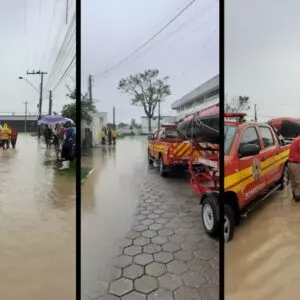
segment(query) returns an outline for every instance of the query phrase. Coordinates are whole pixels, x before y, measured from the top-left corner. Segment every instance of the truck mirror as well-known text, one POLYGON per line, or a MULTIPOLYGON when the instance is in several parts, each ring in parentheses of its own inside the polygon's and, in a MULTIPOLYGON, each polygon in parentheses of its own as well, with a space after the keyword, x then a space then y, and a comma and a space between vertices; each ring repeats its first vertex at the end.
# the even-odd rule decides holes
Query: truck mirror
POLYGON ((254 144, 247 144, 243 145, 240 145, 239 150, 239 155, 241 158, 244 157, 254 156, 259 154, 260 153, 260 149, 258 145, 254 144))

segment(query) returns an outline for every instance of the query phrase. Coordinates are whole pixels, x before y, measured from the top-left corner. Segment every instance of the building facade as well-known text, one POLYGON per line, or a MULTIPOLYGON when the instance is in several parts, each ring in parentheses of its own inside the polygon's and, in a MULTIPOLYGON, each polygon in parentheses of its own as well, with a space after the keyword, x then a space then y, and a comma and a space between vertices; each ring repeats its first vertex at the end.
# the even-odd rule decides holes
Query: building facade
POLYGON ((217 75, 212 78, 189 93, 173 103, 172 105, 172 109, 176 110, 177 120, 178 120, 184 116, 204 109, 211 106, 219 103, 219 75, 217 75))

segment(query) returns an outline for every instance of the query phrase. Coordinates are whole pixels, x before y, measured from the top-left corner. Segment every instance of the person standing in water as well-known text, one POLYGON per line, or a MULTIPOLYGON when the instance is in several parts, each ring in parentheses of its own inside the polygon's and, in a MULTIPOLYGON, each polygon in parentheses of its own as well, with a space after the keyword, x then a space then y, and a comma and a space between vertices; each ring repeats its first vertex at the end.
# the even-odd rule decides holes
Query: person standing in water
POLYGON ((110 146, 112 142, 112 133, 111 129, 108 129, 108 142, 110 146))
POLYGON ((12 129, 11 132, 11 136, 10 134, 11 138, 11 145, 14 150, 16 147, 17 138, 18 134, 16 130, 17 129, 12 129))
POLYGON ((62 147, 61 155, 62 163, 62 167, 59 169, 66 169, 70 167, 70 161, 74 160, 73 159, 73 154, 72 156, 73 150, 73 146, 74 130, 71 126, 71 124, 72 123, 68 122, 65 124, 65 128, 66 128, 64 141, 62 147))
POLYGON ((2 137, 3 149, 5 150, 9 149, 9 145, 10 133, 11 135, 10 129, 9 129, 7 124, 5 122, 1 131, 2 135, 2 137))
POLYGON ((100 134, 101 138, 101 144, 104 145, 105 145, 105 143, 106 133, 104 128, 103 127, 100 134))
POLYGON ((291 184, 292 191, 293 197, 296 202, 300 202, 300 136, 299 136, 291 143, 289 152, 288 163, 289 177, 291 184))
POLYGON ((112 134, 113 145, 116 145, 116 141, 117 133, 115 129, 114 131, 113 129, 112 134))

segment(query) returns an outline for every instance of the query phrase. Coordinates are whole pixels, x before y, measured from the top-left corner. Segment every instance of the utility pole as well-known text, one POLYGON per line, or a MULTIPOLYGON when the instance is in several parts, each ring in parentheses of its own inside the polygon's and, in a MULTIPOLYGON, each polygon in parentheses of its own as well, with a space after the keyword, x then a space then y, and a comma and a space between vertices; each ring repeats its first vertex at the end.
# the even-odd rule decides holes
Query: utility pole
POLYGON ((49 94, 49 115, 53 114, 52 113, 52 92, 50 89, 49 94))
POLYGON ((27 111, 28 103, 30 102, 26 101, 24 102, 25 106, 25 117, 24 128, 24 132, 27 133, 27 111))
POLYGON ((92 75, 89 75, 88 82, 88 87, 89 99, 91 103, 93 101, 92 92, 92 75))
POLYGON ((257 121, 257 104, 255 104, 254 107, 254 119, 256 123, 257 121))
POLYGON ((68 22, 68 14, 69 6, 69 2, 70 1, 66 0, 66 25, 68 22))
POLYGON ((158 130, 160 127, 160 102, 162 101, 158 100, 158 130))
MULTIPOLYGON (((40 89, 39 106, 39 115, 38 119, 40 119, 42 114, 42 109, 43 91, 43 78, 45 74, 48 74, 45 72, 39 70, 37 71, 32 70, 34 71, 30 72, 27 71, 27 75, 40 75, 41 80, 40 85, 40 89)), ((38 127, 38 138, 42 137, 41 136, 41 129, 39 125, 38 127)))
POLYGON ((115 130, 115 106, 113 106, 113 124, 115 130))

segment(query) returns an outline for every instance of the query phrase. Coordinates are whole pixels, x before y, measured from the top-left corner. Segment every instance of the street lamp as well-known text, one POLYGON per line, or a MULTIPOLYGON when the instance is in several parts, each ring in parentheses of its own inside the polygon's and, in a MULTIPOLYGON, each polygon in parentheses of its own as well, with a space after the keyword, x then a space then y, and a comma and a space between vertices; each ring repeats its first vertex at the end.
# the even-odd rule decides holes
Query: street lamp
POLYGON ((17 77, 22 80, 25 80, 37 93, 41 93, 40 92, 28 79, 21 76, 17 77))

